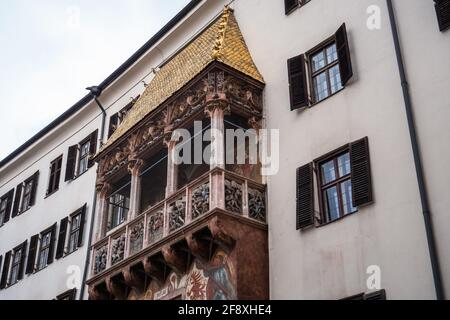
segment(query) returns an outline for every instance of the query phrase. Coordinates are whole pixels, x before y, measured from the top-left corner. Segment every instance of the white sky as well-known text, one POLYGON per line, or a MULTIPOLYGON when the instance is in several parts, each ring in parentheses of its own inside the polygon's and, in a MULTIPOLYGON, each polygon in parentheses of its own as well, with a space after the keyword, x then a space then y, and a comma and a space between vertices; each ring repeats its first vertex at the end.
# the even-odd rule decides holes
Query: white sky
POLYGON ((4 158, 79 100, 87 93, 85 87, 99 84, 138 49, 180 10, 190 0, 57 0, 0 0, 0 159, 4 158))

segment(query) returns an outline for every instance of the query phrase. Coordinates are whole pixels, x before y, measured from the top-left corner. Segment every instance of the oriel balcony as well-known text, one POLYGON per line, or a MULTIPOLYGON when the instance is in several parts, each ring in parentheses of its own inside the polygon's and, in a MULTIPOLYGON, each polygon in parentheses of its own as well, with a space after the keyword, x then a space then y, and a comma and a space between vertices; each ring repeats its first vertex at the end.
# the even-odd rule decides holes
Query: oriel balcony
MULTIPOLYGON (((234 251, 237 241, 242 242, 237 246, 243 249, 258 246, 259 250, 248 250, 242 258, 248 261, 248 266, 255 262, 262 262, 265 258, 265 248, 267 244, 266 203, 266 193, 264 185, 240 175, 222 169, 216 168, 204 174, 159 203, 146 210, 132 220, 127 222, 93 245, 91 250, 92 258, 91 276, 88 283, 92 288, 91 299, 125 299, 133 287, 142 294, 153 280, 159 285, 163 285, 171 272, 180 275, 186 274, 195 259, 207 264, 218 250, 228 253, 234 251)), ((259 265, 254 272, 263 267, 259 265)), ((248 268, 241 268, 251 272, 248 268)), ((250 294, 247 298, 253 298, 250 294)))

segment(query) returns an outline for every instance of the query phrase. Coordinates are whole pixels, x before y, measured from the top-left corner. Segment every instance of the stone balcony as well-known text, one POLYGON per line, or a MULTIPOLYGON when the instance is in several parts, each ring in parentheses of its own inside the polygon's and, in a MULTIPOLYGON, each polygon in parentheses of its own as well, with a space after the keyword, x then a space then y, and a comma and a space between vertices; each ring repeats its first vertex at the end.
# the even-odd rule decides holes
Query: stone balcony
MULTIPOLYGON (((244 255, 235 259, 237 264, 243 259, 250 259, 252 255, 256 255, 253 260, 259 264, 264 261, 267 249, 266 200, 265 186, 249 179, 222 169, 216 168, 203 175, 158 204, 150 208, 112 232, 92 246, 91 275, 88 281, 91 299, 126 299, 131 289, 138 295, 142 294, 153 280, 161 287, 171 272, 181 275, 186 273, 195 259, 207 264, 217 249, 230 253, 238 246, 244 255), (252 248, 256 245, 261 246, 260 250, 252 248)), ((251 262, 245 266, 241 266, 237 272, 246 274, 247 280, 238 284, 242 289, 237 294, 238 299, 255 298, 254 290, 246 287, 252 285, 252 268, 256 273, 259 267, 250 268, 251 262)), ((261 294, 256 297, 265 298, 265 281, 261 281, 261 294)), ((260 272, 255 276, 264 277, 264 272, 260 272)))

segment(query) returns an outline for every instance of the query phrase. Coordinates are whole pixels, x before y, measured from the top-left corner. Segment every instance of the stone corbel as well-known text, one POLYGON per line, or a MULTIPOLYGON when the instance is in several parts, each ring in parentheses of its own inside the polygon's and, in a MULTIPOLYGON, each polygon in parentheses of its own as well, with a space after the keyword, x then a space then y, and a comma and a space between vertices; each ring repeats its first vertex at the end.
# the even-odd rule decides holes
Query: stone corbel
POLYGON ((217 217, 215 217, 209 221, 208 226, 212 235, 214 242, 216 243, 222 248, 227 251, 231 251, 235 244, 235 239, 224 229, 222 221, 217 217))
POLYGON ((138 271, 131 268, 126 268, 123 272, 124 279, 124 283, 129 287, 134 289, 135 290, 137 294, 142 294, 145 290, 145 276, 141 273, 138 271))
POLYGON ((143 261, 143 265, 145 273, 153 280, 157 282, 160 286, 161 285, 165 282, 166 276, 166 269, 165 271, 166 266, 161 262, 155 260, 157 259, 151 257, 149 258, 148 258, 143 261))
POLYGON ((217 115, 219 111, 221 116, 231 114, 231 108, 229 103, 227 99, 225 98, 221 98, 218 96, 214 97, 216 98, 212 98, 206 101, 205 108, 205 113, 208 117, 213 118, 217 115))
POLYGON ((190 234, 186 236, 186 241, 190 251, 194 257, 206 263, 209 259, 210 252, 210 242, 208 241, 202 240, 197 237, 193 234, 190 234))
POLYGON ((90 301, 91 300, 109 300, 110 298, 109 294, 108 292, 99 290, 98 288, 94 286, 90 286, 88 289, 88 293, 90 301))
POLYGON ((125 300, 127 295, 127 286, 122 282, 115 277, 110 277, 106 279, 106 286, 109 293, 114 296, 115 300, 125 300))
POLYGON ((180 274, 180 275, 185 273, 186 272, 187 264, 187 256, 186 252, 176 249, 168 245, 163 247, 161 251, 168 266, 172 268, 176 273, 180 274))

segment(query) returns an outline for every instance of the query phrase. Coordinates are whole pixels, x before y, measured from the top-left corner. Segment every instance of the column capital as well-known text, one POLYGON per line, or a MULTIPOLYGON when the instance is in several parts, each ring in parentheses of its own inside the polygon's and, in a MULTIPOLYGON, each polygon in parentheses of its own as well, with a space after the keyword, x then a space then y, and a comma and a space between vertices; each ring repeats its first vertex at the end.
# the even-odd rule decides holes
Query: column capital
POLYGON ((139 158, 135 159, 130 159, 127 167, 128 171, 132 176, 136 176, 140 174, 144 166, 145 162, 145 161, 139 158))
POLYGON ((96 189, 98 193, 101 198, 106 198, 106 196, 110 193, 112 189, 112 185, 110 183, 106 182, 102 179, 101 179, 97 181, 96 185, 96 189))
POLYGON ((205 107, 205 114, 211 118, 215 115, 217 111, 221 111, 224 115, 226 114, 230 114, 231 112, 230 104, 229 104, 228 100, 222 98, 218 98, 216 99, 212 99, 207 101, 205 107))

